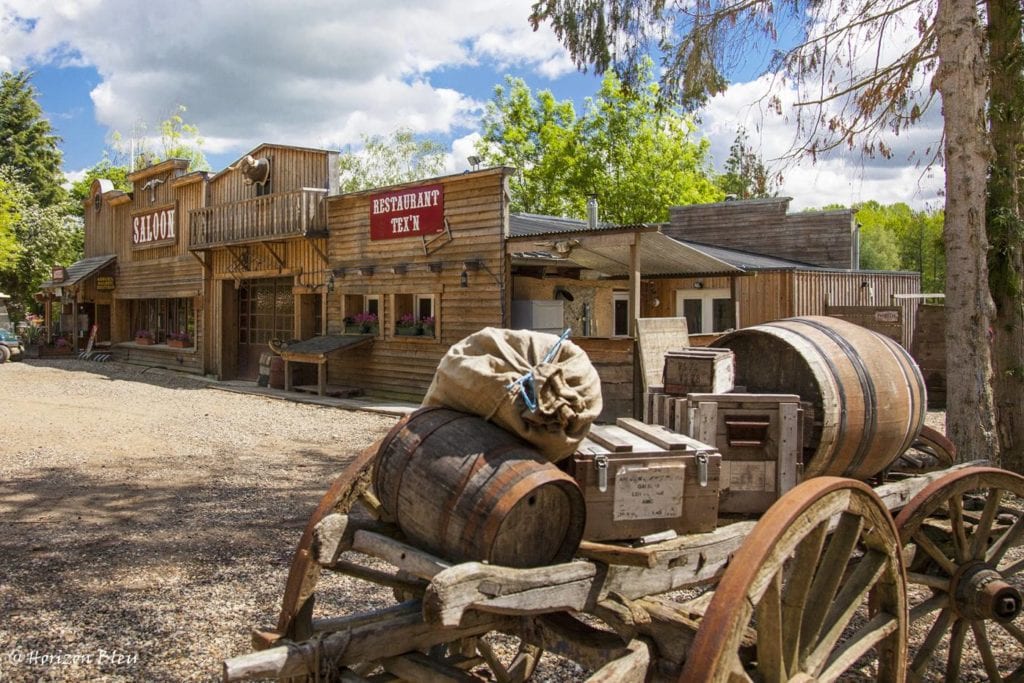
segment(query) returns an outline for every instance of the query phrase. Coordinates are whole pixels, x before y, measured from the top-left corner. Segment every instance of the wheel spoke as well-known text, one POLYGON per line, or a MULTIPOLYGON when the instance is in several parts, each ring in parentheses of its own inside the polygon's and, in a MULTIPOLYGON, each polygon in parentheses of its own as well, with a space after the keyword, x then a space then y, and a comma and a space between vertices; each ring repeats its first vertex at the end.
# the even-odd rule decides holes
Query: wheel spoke
POLYGON ((1007 623, 997 622, 1002 628, 1024 646, 1024 630, 1013 623, 1007 623))
POLYGON ((997 566, 1005 554, 1010 548, 1015 546, 1024 532, 1024 516, 1021 516, 993 543, 986 554, 985 561, 993 566, 997 566))
POLYGON ((956 574, 957 568, 940 548, 926 534, 923 528, 914 534, 913 540, 921 548, 951 577, 956 574))
POLYGON ((869 551, 862 557, 835 599, 825 621, 826 630, 806 659, 808 670, 817 671, 828 658, 859 606, 865 603, 867 595, 879 580, 885 569, 887 558, 883 552, 869 551))
POLYGON ((828 522, 821 522, 816 529, 800 542, 792 560, 792 572, 784 588, 782 599, 783 614, 781 631, 786 634, 783 640, 783 657, 787 672, 791 675, 796 673, 800 640, 801 626, 813 578, 828 532, 828 522))
POLYGON ((1000 673, 988 639, 984 621, 973 621, 970 626, 973 632, 978 650, 982 658, 988 676, 991 683, 1000 683, 1002 678, 1000 673))
POLYGON ((880 613, 874 617, 860 629, 846 640, 833 654, 827 663, 824 670, 816 677, 820 680, 832 680, 836 679, 859 659, 885 638, 895 632, 900 627, 897 618, 890 614, 880 613))
POLYGON ((828 547, 821 559, 820 566, 809 593, 812 598, 805 612, 800 631, 800 654, 805 655, 816 641, 853 551, 860 537, 863 521, 859 516, 843 512, 829 542, 828 547))
POLYGON ((914 585, 920 585, 943 591, 948 593, 950 588, 951 581, 949 578, 908 571, 907 576, 908 583, 914 585))
POLYGON ((953 625, 949 646, 947 662, 946 676, 946 680, 950 681, 954 681, 958 680, 960 676, 961 662, 964 642, 967 630, 967 625, 966 621, 962 619, 958 619, 953 625))
POLYGON ((949 515, 952 532, 952 536, 955 560, 961 564, 968 559, 968 547, 969 545, 966 534, 966 526, 963 513, 963 501, 961 495, 953 495, 949 501, 949 515))
POLYGON ((911 608, 909 616, 912 623, 918 621, 923 618, 928 614, 938 609, 943 609, 950 606, 950 599, 948 594, 938 594, 919 604, 911 608))
POLYGON ((782 600, 782 571, 778 571, 770 581, 765 592, 756 608, 757 628, 757 651, 758 671, 767 683, 774 683, 784 681, 788 678, 783 657, 782 600))
POLYGON ((1002 489, 994 488, 989 490, 982 515, 971 539, 970 554, 970 559, 980 560, 984 558, 993 523, 998 512, 1003 493, 1002 489))
POLYGON ((951 626, 956 617, 951 608, 945 608, 937 616, 936 620, 921 646, 910 667, 910 672, 916 680, 920 680, 932 658, 934 651, 951 626))

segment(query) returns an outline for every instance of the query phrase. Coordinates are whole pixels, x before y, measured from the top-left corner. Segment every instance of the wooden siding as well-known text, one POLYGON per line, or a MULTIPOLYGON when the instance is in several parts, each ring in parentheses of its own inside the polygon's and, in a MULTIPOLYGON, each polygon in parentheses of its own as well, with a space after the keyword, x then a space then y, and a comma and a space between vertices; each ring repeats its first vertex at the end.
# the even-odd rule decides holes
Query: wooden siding
POLYGON ((928 404, 930 408, 946 408, 946 354, 945 333, 946 319, 944 305, 922 304, 918 307, 915 331, 911 351, 923 374, 928 394, 928 404))
POLYGON ((848 210, 806 212, 787 215, 789 198, 732 201, 709 204, 671 207, 669 224, 662 229, 664 234, 684 240, 705 244, 742 250, 828 268, 856 268, 855 255, 856 234, 852 211, 848 210))
POLYGON ((222 204, 194 209, 187 214, 190 248, 199 249, 228 244, 239 244, 309 235, 326 232, 326 189, 304 189, 255 197, 228 204, 222 204))
MULTIPOLYGON (((247 153, 257 158, 265 157, 270 160, 269 180, 270 194, 278 194, 310 188, 337 190, 337 153, 320 150, 269 145, 262 145, 247 153)), ((245 184, 243 173, 233 168, 237 163, 211 177, 209 188, 209 206, 227 204, 242 201, 256 197, 256 186, 245 184)))
POLYGON ((617 417, 634 417, 634 341, 630 338, 615 338, 581 337, 572 340, 587 353, 601 380, 602 400, 602 411, 597 421, 613 423, 617 417))
POLYGON ((420 401, 431 382, 436 366, 450 345, 487 326, 502 326, 506 320, 508 270, 504 250, 507 215, 505 202, 506 170, 495 169, 424 181, 444 186, 444 207, 452 238, 436 236, 425 254, 422 240, 414 237, 372 242, 369 235, 370 193, 361 193, 331 197, 328 201, 330 263, 337 272, 334 294, 329 297, 327 308, 328 329, 331 334, 343 333, 343 301, 346 294, 381 295, 381 336, 366 347, 338 355, 329 362, 329 383, 360 387, 374 395, 420 401), (395 336, 394 330, 395 315, 393 294, 435 295, 436 338, 395 336), (464 261, 477 260, 483 264, 478 270, 468 272, 468 288, 459 286, 464 261), (431 264, 440 264, 440 272, 430 271, 431 264))

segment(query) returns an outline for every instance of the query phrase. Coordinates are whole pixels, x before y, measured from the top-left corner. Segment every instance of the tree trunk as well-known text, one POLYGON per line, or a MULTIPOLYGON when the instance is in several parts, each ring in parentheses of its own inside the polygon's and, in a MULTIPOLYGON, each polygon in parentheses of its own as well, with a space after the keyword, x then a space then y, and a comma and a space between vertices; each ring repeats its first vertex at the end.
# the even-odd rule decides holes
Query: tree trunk
POLYGON ((945 124, 944 152, 946 181, 945 236, 946 256, 947 433, 957 447, 962 459, 988 458, 998 460, 998 441, 995 430, 990 351, 988 336, 993 305, 989 295, 985 220, 985 196, 989 149, 985 126, 987 64, 983 51, 983 38, 974 3, 957 0, 938 0, 936 30, 940 65, 932 83, 942 95, 945 124))
POLYGON ((991 251, 989 257, 989 284, 995 307, 992 345, 995 407, 1003 467, 1024 474, 1024 300, 1022 296, 1024 223, 1018 173, 1021 147, 1024 143, 1024 49, 1021 42, 1022 16, 1020 0, 989 0, 987 4, 990 72, 989 123, 994 156, 989 175, 987 223, 991 251))

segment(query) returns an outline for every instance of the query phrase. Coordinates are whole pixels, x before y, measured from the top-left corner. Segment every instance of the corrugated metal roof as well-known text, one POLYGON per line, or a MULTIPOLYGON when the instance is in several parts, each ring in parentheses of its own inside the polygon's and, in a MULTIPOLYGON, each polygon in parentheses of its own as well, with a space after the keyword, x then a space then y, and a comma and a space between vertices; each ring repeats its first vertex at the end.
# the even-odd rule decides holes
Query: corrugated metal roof
POLYGON ((785 269, 822 270, 819 266, 736 249, 720 247, 683 240, 677 240, 682 243, 689 245, 721 260, 745 270, 772 270, 785 269))
POLYGON ((525 213, 512 213, 509 217, 509 237, 556 235, 568 232, 598 232, 612 230, 621 230, 634 226, 627 226, 612 224, 600 224, 595 228, 590 228, 586 221, 576 219, 525 213))
POLYGON ((66 269, 66 278, 62 281, 58 282, 51 280, 42 283, 41 288, 46 289, 59 287, 72 286, 94 274, 111 263, 116 259, 116 255, 103 255, 99 256, 90 257, 77 261, 66 269))

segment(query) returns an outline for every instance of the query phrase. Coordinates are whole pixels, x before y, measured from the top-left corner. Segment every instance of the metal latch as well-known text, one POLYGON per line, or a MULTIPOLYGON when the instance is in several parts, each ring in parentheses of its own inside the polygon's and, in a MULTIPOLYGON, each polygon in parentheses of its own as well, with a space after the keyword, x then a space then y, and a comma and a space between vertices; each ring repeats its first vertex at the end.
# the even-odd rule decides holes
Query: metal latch
POLYGON ((596 455, 594 461, 597 471, 598 490, 601 492, 607 491, 608 485, 608 456, 603 454, 601 455, 596 455))
POLYGON ((708 454, 701 452, 696 454, 695 459, 697 466, 697 471, 699 487, 708 487, 708 454))

